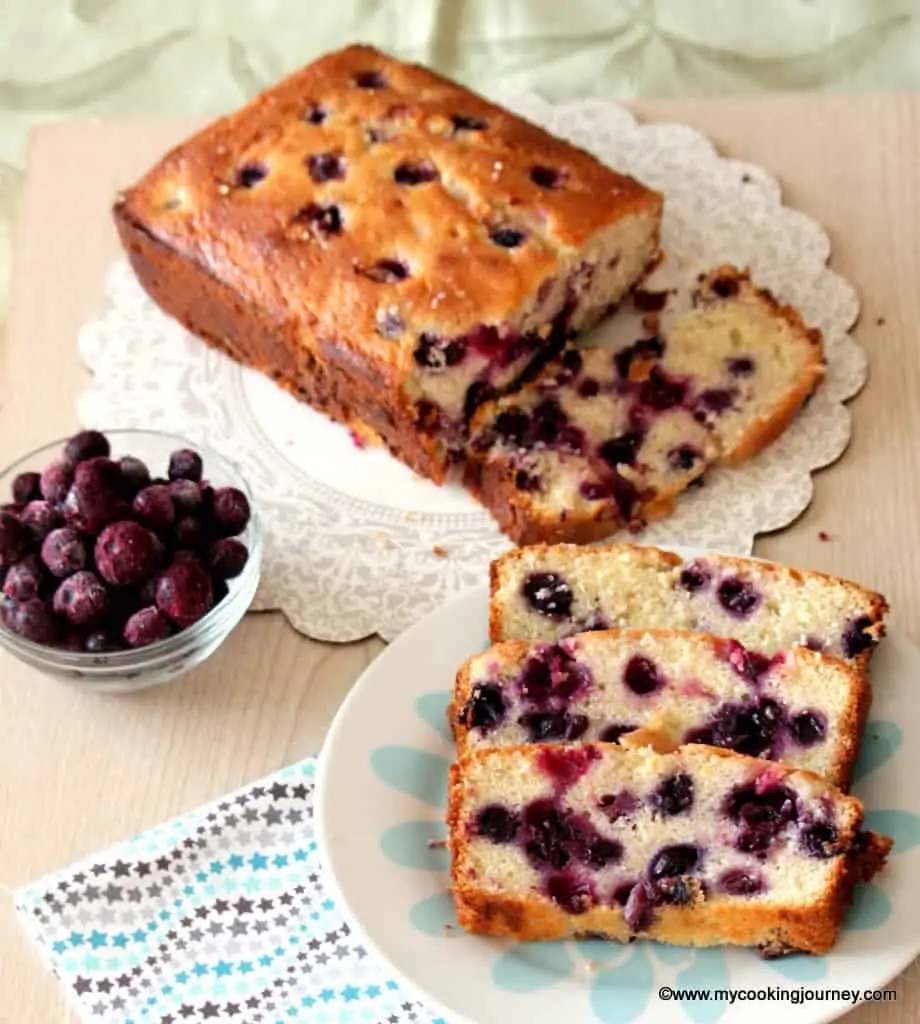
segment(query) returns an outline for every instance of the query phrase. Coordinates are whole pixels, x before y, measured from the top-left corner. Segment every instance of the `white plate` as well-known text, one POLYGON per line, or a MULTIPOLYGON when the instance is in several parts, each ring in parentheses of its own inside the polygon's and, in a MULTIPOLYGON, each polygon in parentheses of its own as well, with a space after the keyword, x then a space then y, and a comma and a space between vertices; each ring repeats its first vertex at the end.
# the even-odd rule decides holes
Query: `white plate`
POLYGON ((886 985, 920 953, 920 791, 910 750, 920 747, 920 703, 916 698, 920 652, 895 634, 885 641, 873 661, 874 703, 853 791, 867 803, 867 826, 896 837, 894 856, 875 883, 860 888, 837 947, 826 957, 797 956, 766 963, 747 950, 680 950, 644 941, 625 946, 595 942, 524 944, 470 936, 457 929, 448 894, 448 854, 425 841, 446 837, 443 819, 448 766, 454 755, 444 712, 457 668, 465 658, 488 645, 487 590, 483 587, 459 596, 407 631, 380 655, 357 682, 333 723, 323 752, 317 789, 318 834, 323 857, 346 909, 368 948, 382 956, 435 1015, 482 1024, 559 1020, 572 1024, 699 1022, 703 1024, 774 1024, 781 1013, 784 1024, 825 1024, 851 1009, 854 1002, 835 997, 833 990, 858 990, 858 999, 886 985), (762 999, 668 1001, 657 994, 661 988, 760 990, 762 999))

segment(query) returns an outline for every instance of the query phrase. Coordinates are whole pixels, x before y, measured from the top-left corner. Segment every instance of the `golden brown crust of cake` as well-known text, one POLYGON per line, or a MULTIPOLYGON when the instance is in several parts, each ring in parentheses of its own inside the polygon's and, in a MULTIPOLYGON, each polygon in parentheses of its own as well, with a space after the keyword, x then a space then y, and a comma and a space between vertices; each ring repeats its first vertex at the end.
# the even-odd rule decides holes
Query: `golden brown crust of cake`
MULTIPOLYGON (((890 610, 886 597, 852 581, 814 570, 801 570, 776 563, 734 556, 709 554, 706 559, 740 572, 752 567, 766 575, 799 582, 808 577, 819 579, 844 588, 857 595, 865 606, 872 625, 863 631, 879 642, 886 634, 885 617, 890 610)), ((490 642, 495 643, 516 638, 504 636, 504 617, 498 597, 505 573, 514 574, 516 563, 525 557, 523 548, 516 548, 492 561, 490 565, 490 605, 489 614, 490 642)), ((612 544, 590 548, 595 554, 628 554, 649 563, 650 567, 666 572, 683 565, 683 559, 674 553, 648 546, 612 544)), ((850 660, 862 669, 867 667, 875 651, 874 646, 850 660)), ((526 550, 550 553, 554 547, 563 549, 570 545, 533 544, 526 550)), ((583 553, 585 549, 571 544, 571 549, 583 553)))
POLYGON ((352 46, 318 60, 178 146, 119 199, 114 210, 117 227, 141 283, 164 310, 221 351, 266 372, 290 390, 337 419, 367 427, 414 468, 440 482, 444 477, 443 452, 436 458, 433 445, 412 437, 416 414, 403 392, 418 335, 425 331, 452 338, 481 323, 499 324, 508 320, 599 231, 635 213, 660 218, 662 197, 575 147, 424 68, 402 63, 368 46, 352 46), (447 186, 408 187, 393 180, 398 165, 434 164, 447 186), (344 226, 334 237, 317 230, 307 213, 312 205, 338 207, 344 226), (489 229, 507 222, 522 225, 528 233, 527 244, 509 250, 490 241, 489 229), (410 276, 397 282, 371 279, 377 260, 403 260, 410 276), (314 181, 306 161, 325 154, 344 162, 327 180, 314 181), (397 305, 404 328, 399 338, 381 336, 380 312, 397 305), (530 177, 534 165, 563 171, 566 187, 544 188, 530 177), (255 166, 268 171, 252 188, 240 185, 240 169, 255 166), (454 116, 483 121, 485 130, 457 129, 454 116), (356 84, 367 74, 380 76, 373 88, 356 84), (327 116, 310 122, 314 109, 327 116))
MULTIPOLYGON (((717 903, 707 904, 705 898, 687 906, 663 906, 656 909, 654 921, 640 936, 671 944, 693 946, 739 945, 760 947, 767 957, 796 952, 823 954, 833 948, 855 885, 870 880, 885 864, 893 844, 890 838, 861 831, 864 810, 856 798, 838 794, 837 801, 848 805, 850 822, 840 841, 849 854, 839 858, 822 899, 807 906, 768 907, 754 903, 741 907, 717 903)), ((593 907, 578 915, 568 914, 544 898, 485 893, 469 880, 465 862, 467 844, 461 833, 464 798, 464 764, 471 755, 464 755, 450 768, 447 819, 452 854, 451 891, 459 926, 474 934, 528 941, 556 940, 577 937, 587 932, 603 934, 613 941, 627 942, 636 936, 627 926, 621 908, 593 907)), ((756 765, 764 763, 718 748, 703 748, 715 756, 746 761, 756 765)), ((824 784, 814 773, 789 769, 789 775, 801 780, 811 780, 824 784)), ((500 753, 512 757, 526 748, 507 747, 500 753)), ((602 749, 611 745, 597 744, 602 749)))
MULTIPOLYGON (((832 656, 802 648, 796 650, 796 656, 805 662, 833 664, 835 670, 847 676, 851 695, 839 717, 840 750, 828 779, 845 793, 849 790, 860 747, 860 742, 872 703, 872 689, 865 668, 832 656)), ((474 684, 471 674, 472 664, 490 652, 498 658, 506 658, 521 663, 529 652, 546 644, 524 640, 509 640, 494 644, 491 648, 467 659, 457 672, 452 698, 447 708, 446 715, 459 753, 466 751, 469 728, 462 720, 462 710, 472 695, 474 684)), ((648 637, 671 638, 684 635, 689 641, 708 644, 715 656, 719 655, 726 642, 723 638, 696 631, 692 632, 674 629, 612 629, 594 631, 583 635, 596 640, 608 636, 611 640, 648 637)), ((656 709, 665 712, 659 699, 656 709)))

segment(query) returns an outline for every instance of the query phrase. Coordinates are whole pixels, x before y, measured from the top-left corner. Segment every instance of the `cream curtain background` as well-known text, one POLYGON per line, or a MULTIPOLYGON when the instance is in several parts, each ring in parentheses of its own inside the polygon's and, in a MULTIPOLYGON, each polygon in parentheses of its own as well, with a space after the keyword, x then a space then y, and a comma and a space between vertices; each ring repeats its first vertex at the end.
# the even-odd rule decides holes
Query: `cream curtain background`
POLYGON ((742 94, 773 90, 877 90, 915 88, 920 84, 920 0, 0 0, 0 328, 4 319, 18 189, 24 172, 29 129, 61 118, 100 118, 132 115, 215 114, 234 108, 256 91, 323 52, 352 41, 369 41, 408 59, 422 61, 486 93, 537 91, 550 98, 598 95, 621 99, 639 96, 742 94))

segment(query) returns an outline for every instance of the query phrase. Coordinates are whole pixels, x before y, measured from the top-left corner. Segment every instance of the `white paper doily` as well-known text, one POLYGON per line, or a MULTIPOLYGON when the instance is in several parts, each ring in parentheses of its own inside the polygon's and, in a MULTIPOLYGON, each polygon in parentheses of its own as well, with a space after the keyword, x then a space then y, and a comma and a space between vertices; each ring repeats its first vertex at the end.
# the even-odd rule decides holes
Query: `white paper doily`
MULTIPOLYGON (((347 431, 301 404, 266 379, 204 346, 156 309, 123 261, 108 276, 106 313, 80 331, 80 353, 93 375, 92 387, 79 399, 78 414, 84 426, 164 428, 211 445, 238 464, 259 498, 266 534, 262 584, 255 607, 282 610, 295 628, 317 639, 348 642, 377 632, 387 641, 450 595, 484 580, 490 560, 510 547, 484 511, 458 487, 436 488, 379 450, 355 448, 347 431)), ((713 266, 724 261, 751 268, 755 279, 800 310, 806 321, 824 331, 829 364, 826 380, 790 429, 758 458, 738 469, 709 471, 704 487, 682 496, 675 515, 644 530, 641 541, 750 554, 756 534, 786 526, 808 506, 812 493, 811 472, 836 460, 849 443, 850 419, 843 403, 857 393, 866 379, 867 357, 847 333, 859 314, 855 289, 826 267, 831 245, 824 230, 807 216, 783 206, 778 183, 760 168, 719 157, 708 139, 686 126, 638 123, 626 109, 601 99, 554 105, 532 96, 509 102, 515 110, 665 193, 664 248, 688 263, 713 266)))

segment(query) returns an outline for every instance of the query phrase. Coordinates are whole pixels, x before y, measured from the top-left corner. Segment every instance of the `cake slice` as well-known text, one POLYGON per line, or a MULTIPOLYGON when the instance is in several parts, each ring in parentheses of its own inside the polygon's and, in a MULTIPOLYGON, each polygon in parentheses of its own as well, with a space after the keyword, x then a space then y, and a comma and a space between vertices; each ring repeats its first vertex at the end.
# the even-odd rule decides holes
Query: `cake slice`
POLYGON ((467 660, 458 673, 449 719, 460 752, 478 747, 581 740, 617 742, 625 733, 667 737, 673 744, 706 743, 813 771, 842 789, 848 788, 872 694, 864 672, 841 660, 800 648, 770 657, 746 649, 736 641, 680 630, 641 631, 615 630, 585 633, 553 644, 509 640, 467 660))
POLYGON ((884 634, 888 604, 883 596, 848 580, 748 558, 708 555, 685 561, 675 554, 655 548, 629 545, 586 547, 562 543, 516 549, 494 561, 491 567, 490 635, 492 642, 515 639, 552 640, 587 630, 626 627, 645 629, 668 628, 692 629, 735 639, 750 649, 770 656, 798 645, 865 665, 884 634))
POLYGON ((885 862, 892 840, 862 831, 863 806, 813 774, 711 747, 688 745, 666 755, 647 748, 628 749, 612 744, 479 748, 462 756, 451 770, 448 817, 452 866, 452 893, 460 926, 473 933, 529 940, 597 937, 624 942, 640 936, 678 945, 711 946, 727 944, 756 947, 767 957, 795 951, 821 954, 833 947, 853 885, 872 876, 885 862))
POLYGON ((806 328, 798 313, 753 284, 748 274, 725 265, 695 280, 691 287, 656 293, 637 291, 634 301, 661 309, 627 321, 634 329, 613 348, 569 349, 538 378, 515 393, 481 407, 474 419, 465 480, 503 529, 517 543, 597 540, 625 526, 635 527, 671 512, 675 497, 715 462, 738 463, 753 456, 784 430, 824 374, 821 332, 806 328))
POLYGON ((477 405, 515 382, 526 369, 560 350, 568 335, 593 324, 630 289, 657 256, 663 196, 599 162, 595 157, 427 69, 402 62, 371 47, 355 45, 321 58, 178 146, 117 200, 114 211, 118 231, 140 282, 161 308, 211 345, 266 374, 318 409, 382 443, 421 474, 439 482, 465 441, 467 419, 477 405))

